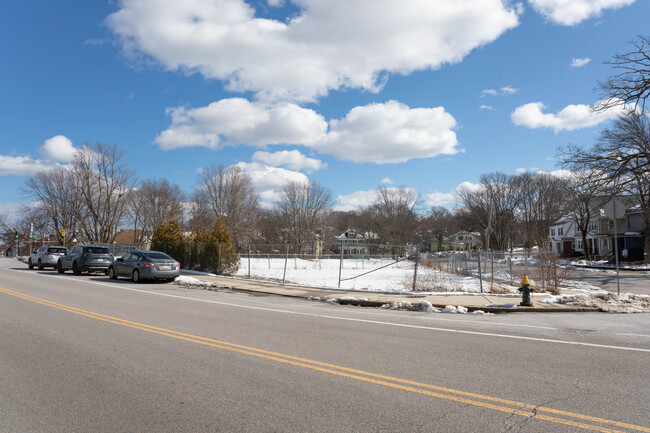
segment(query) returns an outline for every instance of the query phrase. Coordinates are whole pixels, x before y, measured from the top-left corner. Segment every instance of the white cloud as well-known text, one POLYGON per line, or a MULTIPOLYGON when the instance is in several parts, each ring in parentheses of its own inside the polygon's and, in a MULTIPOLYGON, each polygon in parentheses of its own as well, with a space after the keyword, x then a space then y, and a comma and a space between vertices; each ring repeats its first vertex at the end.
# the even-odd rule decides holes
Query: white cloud
POLYGON ((480 105, 480 109, 483 110, 487 110, 491 111, 494 110, 494 107, 490 105, 480 105))
POLYGON ((309 180, 305 174, 295 171, 288 170, 283 168, 273 167, 256 162, 249 163, 241 162, 236 165, 243 169, 247 173, 251 176, 257 192, 265 203, 270 204, 278 200, 282 186, 288 182, 308 182, 309 180))
POLYGON ((394 163, 416 158, 428 158, 443 154, 451 155, 459 152, 455 133, 456 121, 443 107, 425 108, 411 108, 396 101, 366 105, 353 108, 343 119, 330 119, 329 126, 322 116, 312 110, 303 108, 291 103, 281 103, 269 106, 239 98, 232 98, 214 102, 207 106, 193 109, 182 107, 167 109, 172 118, 172 125, 153 140, 164 150, 193 146, 202 146, 217 149, 225 145, 242 144, 261 147, 277 144, 302 145, 343 160, 357 162, 394 163))
POLYGON ((498 91, 494 89, 485 89, 481 91, 480 96, 481 97, 492 96, 496 96, 498 93, 498 91))
POLYGON ((372 205, 376 197, 377 190, 373 189, 374 190, 358 191, 345 195, 339 195, 337 198, 337 203, 334 208, 335 210, 344 211, 350 211, 364 208, 372 205))
POLYGON ((285 150, 272 153, 261 151, 255 152, 252 156, 252 161, 259 162, 275 167, 284 166, 292 170, 299 171, 303 170, 309 173, 326 168, 328 166, 320 160, 312 158, 309 158, 296 150, 290 151, 285 150))
MULTIPOLYGON (((197 0, 189 1, 167 0, 123 0, 119 10, 107 17, 106 23, 119 39, 125 54, 159 62, 165 69, 190 73, 198 72, 207 78, 225 80, 227 90, 240 92, 251 91, 256 93, 257 99, 311 101, 328 94, 330 90, 349 87, 375 91, 380 90, 388 73, 407 74, 417 70, 436 69, 446 64, 459 62, 473 50, 491 42, 518 25, 522 7, 499 0, 402 0, 367 0, 345 1, 317 0, 294 0, 293 4, 302 9, 284 20, 257 18, 254 7, 242 0, 197 0)), ((269 5, 281 4, 279 0, 270 0, 269 5)))
POLYGON ((172 120, 172 125, 153 140, 164 150, 193 146, 203 146, 215 149, 228 145, 243 144, 262 147, 271 144, 295 144, 308 145, 313 143, 326 133, 327 123, 318 113, 291 103, 280 103, 270 107, 258 102, 251 102, 242 98, 231 98, 214 102, 204 107, 189 109, 182 107, 166 109, 172 120))
POLYGON ((396 101, 390 101, 384 104, 373 104, 352 108, 345 118, 330 120, 330 130, 326 137, 313 146, 319 152, 334 156, 340 159, 359 163, 372 162, 380 164, 404 162, 416 158, 428 158, 444 154, 450 155, 458 153, 456 133, 452 130, 456 127, 456 121, 443 107, 427 108, 411 108, 396 101))
POLYGON ((70 139, 62 135, 57 135, 48 139, 47 139, 39 149, 39 153, 46 159, 54 161, 66 162, 70 162, 74 159, 74 155, 77 150, 73 145, 70 139))
MULTIPOLYGON (((511 115, 511 119, 515 125, 524 126, 532 129, 543 128, 552 128, 556 133, 563 130, 570 131, 595 126, 603 122, 616 118, 627 109, 623 106, 619 106, 603 111, 594 111, 592 106, 579 104, 577 105, 569 105, 556 114, 542 112, 545 106, 542 102, 535 102, 518 107, 511 115)), ((597 106, 603 102, 599 101, 596 105, 597 106)))
POLYGON ((426 205, 430 207, 433 206, 442 206, 454 203, 458 201, 458 195, 459 191, 467 189, 472 190, 480 189, 482 185, 478 184, 474 184, 467 181, 462 183, 455 187, 452 191, 447 193, 441 192, 434 192, 426 195, 425 197, 426 205))
POLYGON ((632 4, 636 0, 528 0, 536 11, 555 23, 563 25, 572 26, 578 24, 587 19, 600 16, 605 9, 617 9, 632 4))
POLYGON ((32 175, 40 171, 52 168, 55 164, 48 161, 44 161, 32 158, 28 156, 12 156, 0 155, 0 176, 11 175, 32 175))
POLYGON ((514 171, 518 174, 522 174, 527 172, 528 170, 525 168, 518 168, 514 171))
POLYGON ((519 89, 514 88, 510 85, 502 87, 498 90, 492 89, 485 89, 481 91, 479 96, 482 98, 485 97, 489 96, 506 95, 511 95, 517 93, 519 89))
POLYGON ((390 178, 386 177, 387 178, 382 179, 381 183, 384 184, 392 184, 394 183, 390 178))
POLYGON ((571 67, 579 68, 584 66, 588 64, 591 60, 590 58, 573 58, 570 64, 571 67))

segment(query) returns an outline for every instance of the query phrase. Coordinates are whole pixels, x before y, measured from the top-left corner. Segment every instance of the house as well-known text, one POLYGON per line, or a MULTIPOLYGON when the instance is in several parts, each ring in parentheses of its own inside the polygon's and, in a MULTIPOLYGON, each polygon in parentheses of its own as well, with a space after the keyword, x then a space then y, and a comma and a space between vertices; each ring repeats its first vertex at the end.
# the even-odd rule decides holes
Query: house
POLYGON ((367 254, 367 248, 363 245, 366 240, 365 236, 354 229, 348 229, 337 238, 339 250, 343 255, 352 258, 363 258, 363 256, 367 254))
POLYGON ((450 236, 450 240, 453 250, 468 250, 480 248, 482 247, 481 237, 480 233, 464 231, 460 231, 450 236))
POLYGON ((562 218, 549 228, 550 247, 553 252, 567 257, 575 252, 588 252, 593 256, 603 259, 614 257, 614 237, 618 242, 619 255, 625 249, 625 255, 620 258, 632 260, 643 260, 644 229, 643 217, 639 206, 632 203, 629 197, 617 197, 616 201, 619 211, 619 216, 616 220, 616 233, 611 204, 611 200, 607 201, 600 198, 593 202, 598 203, 590 211, 592 216, 589 222, 585 238, 586 242, 583 246, 583 234, 577 223, 575 215, 571 214, 562 218))

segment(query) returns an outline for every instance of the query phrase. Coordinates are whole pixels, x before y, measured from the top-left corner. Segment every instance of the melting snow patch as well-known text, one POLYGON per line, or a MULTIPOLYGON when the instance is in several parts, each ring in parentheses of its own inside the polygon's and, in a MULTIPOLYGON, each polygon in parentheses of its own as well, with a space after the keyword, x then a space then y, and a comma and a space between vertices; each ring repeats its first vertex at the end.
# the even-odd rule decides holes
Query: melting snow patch
POLYGON ((646 313, 650 312, 650 296, 625 293, 619 295, 612 293, 585 293, 587 294, 571 295, 549 296, 541 301, 547 303, 557 303, 597 308, 604 312, 619 313, 646 313))
POLYGON ((181 276, 177 277, 174 282, 175 284, 191 286, 199 286, 208 287, 212 285, 211 283, 202 281, 195 278, 181 275, 181 276))

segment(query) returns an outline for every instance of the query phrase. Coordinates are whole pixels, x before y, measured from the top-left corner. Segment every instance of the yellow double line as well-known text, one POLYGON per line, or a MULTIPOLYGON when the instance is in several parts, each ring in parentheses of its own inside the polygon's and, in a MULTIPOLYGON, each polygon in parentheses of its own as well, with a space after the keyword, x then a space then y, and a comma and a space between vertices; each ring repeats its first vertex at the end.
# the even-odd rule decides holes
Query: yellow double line
POLYGON ((194 343, 240 353, 348 378, 415 393, 522 416, 551 422, 588 430, 606 433, 619 433, 623 432, 606 426, 613 426, 626 429, 650 433, 650 428, 611 420, 544 407, 432 385, 373 373, 279 353, 207 338, 143 324, 97 313, 54 302, 6 289, 0 287, 0 292, 9 295, 29 301, 90 318, 194 343), (549 413, 557 416, 544 415, 549 413))

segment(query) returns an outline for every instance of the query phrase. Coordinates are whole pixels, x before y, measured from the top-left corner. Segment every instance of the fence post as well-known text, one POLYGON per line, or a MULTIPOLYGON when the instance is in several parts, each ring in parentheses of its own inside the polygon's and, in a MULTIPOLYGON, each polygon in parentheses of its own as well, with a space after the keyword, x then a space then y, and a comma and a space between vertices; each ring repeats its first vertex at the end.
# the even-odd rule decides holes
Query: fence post
POLYGON ((218 263, 217 274, 220 275, 221 275, 221 253, 222 245, 223 244, 219 243, 218 254, 218 263))
POLYGON ((249 243, 248 248, 248 278, 252 277, 251 276, 251 247, 249 243))
POLYGON ((414 270, 413 284, 412 291, 416 291, 416 285, 417 275, 419 260, 419 244, 416 248, 416 254, 414 270))
POLYGON ((284 267, 283 278, 282 282, 284 283, 285 281, 287 264, 289 253, 289 246, 288 243, 286 247, 285 262, 284 267))
POLYGON ((478 269, 480 288, 480 292, 483 293, 482 275, 481 272, 481 251, 479 248, 477 256, 478 258, 478 269))
POLYGON ((340 264, 339 269, 338 284, 338 288, 340 288, 341 278, 342 267, 343 261, 343 246, 341 243, 340 252, 340 264))

